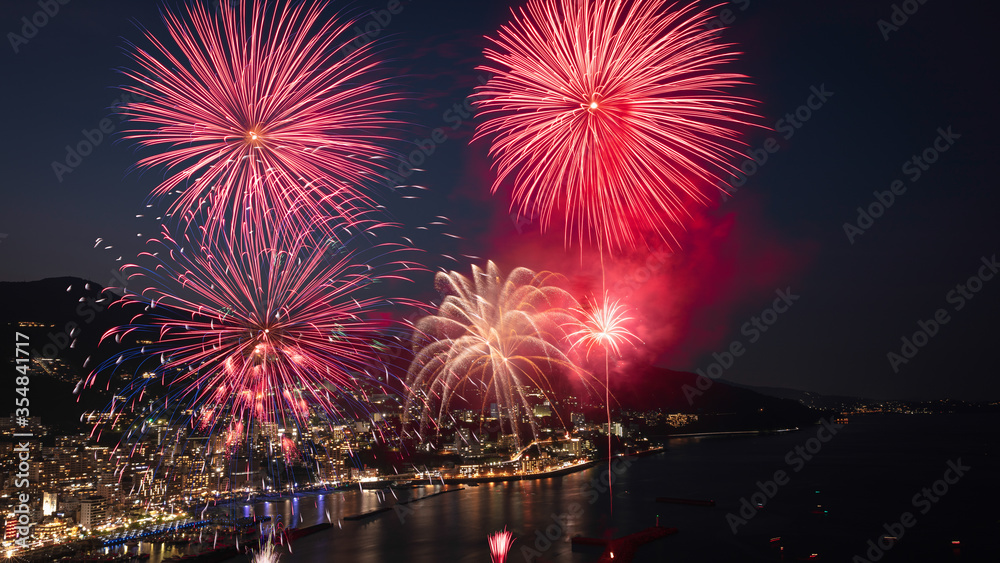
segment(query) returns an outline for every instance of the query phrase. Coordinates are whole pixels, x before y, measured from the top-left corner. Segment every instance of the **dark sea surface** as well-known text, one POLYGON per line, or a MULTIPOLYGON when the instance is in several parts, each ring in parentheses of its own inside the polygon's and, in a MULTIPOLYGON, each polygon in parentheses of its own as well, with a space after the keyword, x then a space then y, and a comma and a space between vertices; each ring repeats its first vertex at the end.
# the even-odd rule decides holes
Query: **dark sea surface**
MULTIPOLYGON (((283 555, 283 563, 353 562, 364 563, 401 561, 415 563, 466 562, 489 563, 486 534, 507 527, 517 537, 508 562, 596 562, 601 549, 573 549, 569 539, 576 535, 600 537, 633 533, 656 523, 678 528, 680 532, 642 547, 633 561, 797 561, 815 553, 820 561, 851 561, 856 554, 863 557, 884 532, 883 525, 897 523, 906 511, 916 520, 879 561, 1000 561, 1000 415, 871 415, 854 417, 826 443, 812 442, 820 426, 771 435, 672 439, 664 453, 617 462, 612 497, 593 488, 607 466, 601 465, 563 477, 503 484, 486 484, 432 497, 361 521, 342 521, 343 517, 393 503, 393 494, 355 491, 324 496, 311 495, 253 506, 258 515, 268 514, 292 526, 309 526, 329 520, 340 524, 293 542, 294 553, 283 555), (755 507, 758 482, 772 480, 779 469, 788 473, 788 483, 771 489, 773 496, 734 533, 726 514, 739 515, 742 497, 755 507), (945 476, 949 460, 971 468, 939 498, 914 505, 913 497, 945 476), (656 503, 657 496, 716 500, 715 508, 656 503), (819 445, 819 449, 807 462, 794 448, 819 445), (547 531, 558 539, 551 541, 544 537, 547 531), (953 548, 951 541, 961 541, 959 550, 953 548)), ((419 488, 395 494, 421 496, 442 490, 443 486, 419 488)), ((250 505, 238 511, 250 515, 250 505)))

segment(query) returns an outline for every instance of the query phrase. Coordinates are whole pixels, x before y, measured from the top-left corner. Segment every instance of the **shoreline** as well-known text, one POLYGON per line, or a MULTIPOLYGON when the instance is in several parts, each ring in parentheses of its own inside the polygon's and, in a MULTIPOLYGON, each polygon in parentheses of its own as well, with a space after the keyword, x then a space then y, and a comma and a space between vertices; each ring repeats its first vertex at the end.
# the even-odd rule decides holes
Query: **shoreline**
MULTIPOLYGON (((444 485, 467 484, 471 482, 493 482, 502 483, 512 481, 533 480, 566 475, 587 469, 601 463, 608 461, 608 458, 600 458, 553 471, 526 475, 518 475, 495 478, 462 478, 444 479, 444 485)), ((346 522, 360 522, 372 518, 376 518, 388 512, 392 512, 397 505, 407 505, 448 493, 467 490, 468 486, 440 491, 423 497, 395 503, 390 506, 381 507, 367 512, 352 515, 342 518, 346 522)), ((290 528, 285 532, 290 543, 306 536, 330 529, 335 525, 332 521, 301 528, 290 528)), ((613 457, 645 457, 665 452, 665 447, 657 447, 635 453, 613 457)), ((442 484, 440 480, 435 485, 442 484)))
MULTIPOLYGON (((428 486, 459 485, 468 485, 488 483, 499 483, 517 481, 535 480, 553 477, 560 477, 590 468, 600 463, 608 461, 608 458, 599 458, 567 467, 563 467, 549 471, 520 475, 439 478, 405 484, 402 488, 412 488, 428 486)), ((379 490, 399 487, 398 482, 394 480, 362 483, 325 490, 309 490, 282 496, 255 497, 251 500, 232 500, 218 503, 213 506, 223 506, 229 504, 236 504, 242 506, 248 506, 263 502, 279 502, 307 495, 326 495, 360 489, 367 490, 379 490)), ((664 452, 666 447, 661 446, 638 452, 620 455, 614 457, 642 457, 664 452)))
MULTIPOLYGON (((496 483, 514 481, 534 480, 552 477, 558 477, 584 470, 609 460, 609 458, 601 458, 549 471, 520 475, 485 477, 463 477, 439 478, 437 483, 448 484, 467 484, 496 483)), ((666 447, 661 446, 638 452, 615 456, 611 459, 622 457, 642 457, 664 452, 666 447)))

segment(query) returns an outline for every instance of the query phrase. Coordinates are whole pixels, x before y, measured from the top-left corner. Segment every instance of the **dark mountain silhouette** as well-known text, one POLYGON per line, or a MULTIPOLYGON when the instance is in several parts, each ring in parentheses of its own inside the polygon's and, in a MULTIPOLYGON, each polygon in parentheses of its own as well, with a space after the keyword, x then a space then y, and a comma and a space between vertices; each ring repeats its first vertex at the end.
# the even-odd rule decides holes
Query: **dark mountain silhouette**
POLYGON ((698 414, 700 418, 697 424, 685 428, 683 432, 702 431, 719 431, 786 428, 811 424, 826 413, 806 406, 795 400, 768 396, 749 389, 733 386, 721 380, 704 379, 700 382, 697 374, 672 370, 660 367, 648 366, 611 378, 611 390, 621 407, 641 410, 650 409, 661 409, 665 411, 698 414))
MULTIPOLYGON (((102 409, 107 405, 120 381, 108 381, 109 374, 95 386, 74 395, 78 382, 86 376, 99 361, 121 349, 113 343, 98 348, 101 337, 109 328, 127 323, 142 307, 111 305, 120 297, 96 283, 73 277, 58 277, 29 282, 0 282, 0 293, 3 297, 4 306, 0 315, 0 323, 8 327, 8 333, 12 338, 17 331, 28 336, 32 361, 29 394, 32 416, 42 416, 42 423, 68 430, 80 428, 80 417, 83 412, 102 409)), ((14 366, 14 346, 2 346, 0 350, 0 365, 14 366)))
POLYGON ((836 409, 842 410, 866 404, 872 400, 852 396, 828 395, 788 388, 778 387, 751 386, 733 382, 725 381, 727 385, 756 392, 767 396, 793 400, 803 404, 817 408, 836 409))
MULTIPOLYGON (((144 306, 114 304, 119 296, 96 283, 77 278, 62 277, 30 282, 0 282, 5 307, 0 315, 0 322, 29 336, 33 359, 37 359, 32 382, 32 414, 43 416, 43 423, 65 427, 78 425, 82 412, 103 409, 124 382, 117 375, 134 371, 137 367, 125 362, 110 373, 100 372, 95 385, 75 394, 74 389, 101 361, 110 358, 136 342, 117 343, 111 338, 98 345, 103 335, 113 327, 128 324, 144 311, 144 306)), ((611 408, 652 409, 700 414, 699 424, 708 429, 779 428, 814 422, 820 412, 804 406, 793 397, 776 398, 718 380, 698 387, 698 375, 647 365, 611 377, 611 389, 617 403, 611 408)), ((13 364, 13 346, 0 347, 0 361, 4 366, 13 364)), ((169 314, 169 309, 161 308, 157 314, 169 314)), ((132 336, 132 340, 139 337, 152 338, 149 334, 132 336)))

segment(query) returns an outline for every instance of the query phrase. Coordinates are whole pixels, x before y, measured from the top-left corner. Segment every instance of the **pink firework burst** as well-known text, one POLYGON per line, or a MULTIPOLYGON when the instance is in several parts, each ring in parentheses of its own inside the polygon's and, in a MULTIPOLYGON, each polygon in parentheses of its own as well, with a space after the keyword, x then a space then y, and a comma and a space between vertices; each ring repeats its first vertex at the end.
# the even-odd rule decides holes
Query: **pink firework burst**
POLYGON ((488 541, 491 553, 492 563, 506 563, 509 551, 515 539, 512 533, 505 529, 502 531, 498 531, 488 536, 488 541))
POLYGON ((324 2, 292 2, 279 9, 276 3, 251 0, 221 1, 215 13, 203 3, 190 3, 183 13, 163 12, 172 48, 146 31, 152 50, 130 45, 130 53, 139 68, 123 72, 138 84, 123 88, 143 100, 126 104, 124 113, 136 127, 126 132, 126 138, 161 151, 138 161, 141 168, 162 167, 167 171, 164 181, 153 191, 154 198, 175 194, 168 213, 187 222, 203 214, 207 229, 213 233, 230 220, 230 229, 270 225, 291 211, 300 225, 309 226, 317 217, 332 214, 352 226, 374 203, 360 188, 381 174, 380 160, 388 156, 386 133, 394 124, 384 106, 397 98, 387 90, 387 82, 373 73, 377 67, 370 44, 354 50, 347 47, 354 21, 323 14, 324 2))
POLYGON ((628 323, 634 320, 628 313, 628 309, 617 300, 611 300, 606 292, 602 303, 591 303, 589 307, 581 307, 574 310, 579 316, 578 324, 580 328, 570 334, 569 338, 573 341, 572 347, 585 346, 588 357, 595 346, 604 349, 607 354, 621 355, 621 347, 625 345, 633 345, 639 342, 638 337, 627 328, 628 323))
POLYGON ((156 334, 153 342, 131 349, 97 367, 92 377, 125 361, 141 363, 156 378, 133 378, 111 410, 119 416, 145 408, 172 418, 187 416, 191 426, 206 432, 223 429, 228 446, 239 442, 237 433, 254 431, 254 422, 303 427, 314 413, 332 419, 367 417, 368 407, 362 381, 378 386, 381 377, 386 375, 379 359, 393 330, 379 315, 381 308, 392 303, 364 288, 388 279, 406 279, 398 272, 413 265, 391 257, 406 248, 389 245, 374 247, 371 265, 338 245, 313 242, 308 235, 282 231, 234 241, 221 236, 208 245, 192 238, 174 239, 164 232, 162 239, 152 241, 160 250, 143 255, 155 264, 148 269, 135 265, 124 266, 131 283, 141 278, 145 290, 126 293, 119 303, 145 305, 146 311, 127 325, 111 329, 103 338, 130 339, 156 334), (162 395, 153 392, 159 383, 166 389, 162 395))
POLYGON ((498 174, 492 191, 513 176, 513 207, 522 215, 540 218, 543 231, 559 215, 564 223, 564 239, 595 242, 601 249, 635 248, 649 231, 665 239, 674 237, 671 231, 681 225, 692 202, 706 204, 733 166, 728 162, 738 154, 739 131, 754 116, 746 110, 756 102, 732 94, 733 88, 744 83, 745 76, 718 71, 737 56, 707 24, 712 15, 693 6, 665 9, 663 0, 530 0, 526 8, 514 12, 512 22, 502 27, 485 55, 492 63, 479 68, 495 75, 479 89, 477 105, 484 120, 477 128, 476 138, 491 137, 491 151, 498 174))

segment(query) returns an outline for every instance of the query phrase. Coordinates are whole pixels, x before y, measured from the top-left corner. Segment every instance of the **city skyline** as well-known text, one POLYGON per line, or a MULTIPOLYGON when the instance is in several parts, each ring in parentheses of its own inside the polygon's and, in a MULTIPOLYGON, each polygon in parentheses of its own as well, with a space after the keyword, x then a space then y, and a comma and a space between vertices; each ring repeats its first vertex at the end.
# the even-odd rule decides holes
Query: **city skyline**
MULTIPOLYGON (((892 12, 860 3, 834 9, 740 1, 717 8, 727 38, 742 44, 741 69, 756 79, 748 89, 763 100, 761 128, 750 131, 747 172, 735 179, 729 194, 704 216, 670 259, 657 247, 616 264, 620 293, 647 302, 664 291, 669 298, 645 312, 643 321, 663 332, 650 351, 659 365, 686 371, 706 370, 732 342, 750 339, 741 329, 768 308, 774 290, 787 288, 804 298, 727 371, 726 377, 743 384, 810 390, 826 394, 910 399, 999 397, 1000 383, 981 375, 989 365, 990 312, 998 295, 987 280, 971 300, 957 293, 994 254, 995 233, 985 212, 996 207, 996 193, 986 188, 988 152, 982 125, 997 115, 968 89, 950 87, 978 74, 968 53, 974 33, 957 33, 949 22, 961 11, 926 7, 886 38, 878 24, 892 12), (950 321, 911 361, 891 359, 939 308, 948 311, 950 321), (949 37, 922 62, 933 71, 910 74, 909 49, 929 29, 949 37), (857 212, 879 203, 873 193, 889 192, 894 202, 870 223, 857 212), (927 165, 922 154, 936 145, 949 149, 927 165), (821 30, 808 36, 795 31, 803 21, 821 30), (895 180, 905 183, 906 193, 891 192, 895 180), (961 297, 968 305, 955 311, 961 297)), ((120 137, 125 124, 116 106, 134 100, 116 89, 124 80, 114 71, 128 62, 118 51, 124 38, 137 38, 132 20, 155 31, 162 25, 153 6, 114 9, 98 4, 68 5, 31 39, 4 54, 12 82, 24 85, 5 94, 14 112, 5 144, 11 170, 0 219, 0 280, 19 281, 75 275, 104 285, 157 232, 164 206, 145 197, 159 174, 133 172, 135 149, 120 137), (51 163, 66 160, 65 145, 86 141, 81 132, 97 130, 103 140, 77 166, 57 179, 51 163), (84 52, 71 46, 85 36, 93 47, 84 52)), ((405 234, 429 251, 422 258, 429 270, 398 290, 407 298, 434 299, 431 278, 437 268, 464 270, 469 256, 492 257, 506 272, 518 266, 560 270, 586 290, 594 276, 574 250, 555 262, 542 251, 560 243, 537 234, 537 220, 510 216, 505 195, 488 196, 491 179, 483 143, 467 144, 476 120, 463 106, 480 79, 474 68, 485 34, 506 18, 507 7, 442 2, 429 6, 403 2, 383 27, 369 13, 385 9, 385 1, 359 3, 360 28, 378 29, 402 87, 423 92, 406 111, 415 118, 403 138, 418 144, 439 129, 446 137, 412 180, 433 190, 383 190, 377 195, 411 229, 405 234), (400 47, 416 42, 419 58, 400 47), (463 74, 450 72, 457 64, 469 68, 463 74)), ((37 4, 14 2, 2 8, 11 32, 20 34, 20 17, 33 15, 37 4)))
POLYGON ((0 363, 6 371, 8 407, 0 412, 0 557, 27 562, 241 563, 408 560, 578 561, 830 559, 872 563, 890 552, 905 560, 996 557, 995 518, 980 500, 998 495, 1000 392, 993 344, 1000 291, 992 128, 1000 116, 989 95, 1000 79, 982 68, 996 36, 979 6, 906 0, 826 4, 745 0, 512 0, 508 3, 400 0, 11 0, 0 7, 7 119, 0 221, 0 363))

